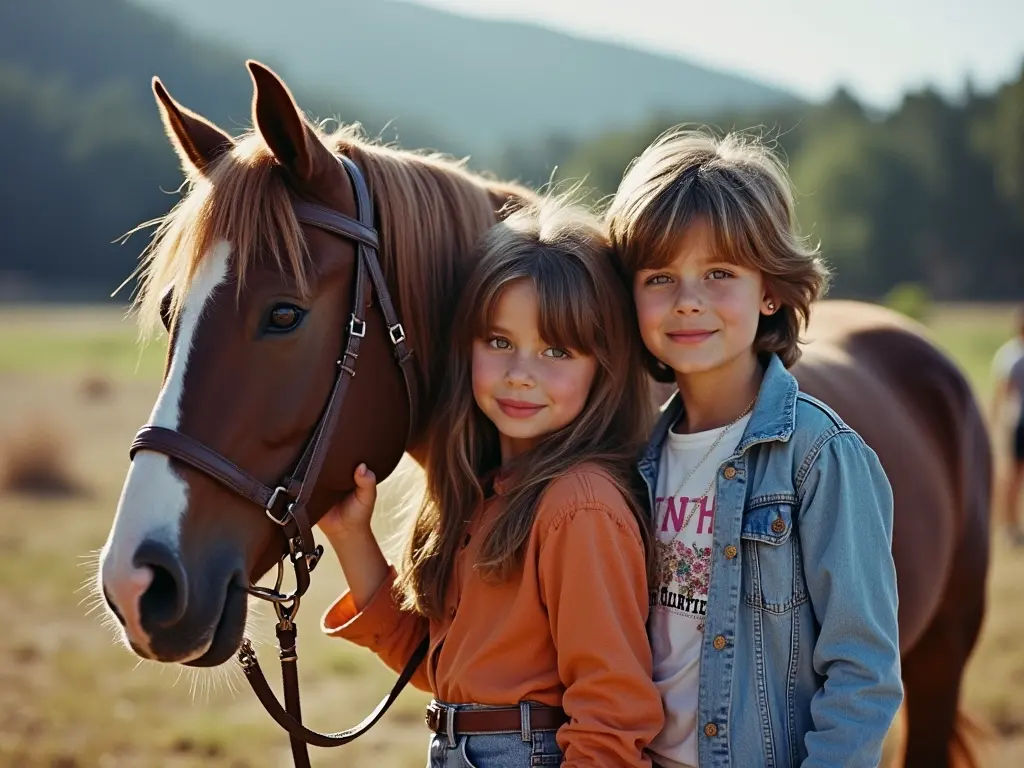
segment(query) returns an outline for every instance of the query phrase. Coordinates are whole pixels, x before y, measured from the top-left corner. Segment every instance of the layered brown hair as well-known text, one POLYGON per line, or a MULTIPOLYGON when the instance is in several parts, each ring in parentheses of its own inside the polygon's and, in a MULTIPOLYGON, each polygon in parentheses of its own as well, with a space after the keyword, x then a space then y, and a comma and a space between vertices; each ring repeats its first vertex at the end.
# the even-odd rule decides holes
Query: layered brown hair
MULTIPOLYGON (((721 258, 761 272, 767 291, 780 308, 774 315, 762 315, 753 347, 758 354, 777 353, 785 365, 792 365, 799 357, 799 333, 807 322, 812 303, 826 291, 829 275, 818 248, 798 233, 791 182, 782 162, 759 138, 731 132, 719 138, 709 131, 676 128, 657 138, 627 170, 606 214, 612 244, 625 272, 632 279, 639 270, 663 268, 675 259, 683 234, 697 220, 707 220, 714 234, 715 247, 721 258)), ((661 381, 674 381, 674 373, 648 355, 651 372, 661 381)))
POLYGON ((505 580, 519 570, 541 495, 551 482, 582 463, 599 465, 620 489, 640 523, 649 562, 651 554, 646 516, 637 500, 639 485, 634 463, 649 426, 650 401, 630 292, 597 219, 561 198, 550 198, 515 212, 491 229, 480 246, 480 257, 460 299, 453 328, 450 355, 439 404, 428 435, 425 498, 414 523, 397 588, 405 607, 429 617, 440 617, 454 559, 470 519, 485 500, 487 476, 500 469, 508 481, 500 500, 502 511, 485 537, 477 567, 486 579, 505 580), (597 359, 597 369, 584 410, 568 425, 544 437, 531 449, 502 467, 497 429, 475 403, 472 384, 472 350, 474 341, 488 336, 494 310, 504 290, 516 282, 530 280, 537 291, 539 329, 545 342, 597 359))

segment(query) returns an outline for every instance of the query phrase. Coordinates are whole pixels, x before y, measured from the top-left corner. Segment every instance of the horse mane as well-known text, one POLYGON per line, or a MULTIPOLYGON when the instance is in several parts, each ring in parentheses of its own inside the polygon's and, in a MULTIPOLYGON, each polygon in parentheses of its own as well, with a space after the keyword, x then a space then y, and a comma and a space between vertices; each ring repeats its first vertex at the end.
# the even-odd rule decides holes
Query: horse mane
MULTIPOLYGON (((342 126, 332 134, 316 133, 326 146, 353 159, 365 173, 375 203, 381 239, 380 258, 385 277, 397 290, 397 305, 415 345, 429 351, 446 334, 455 286, 461 281, 478 238, 498 220, 498 211, 509 199, 533 200, 536 194, 521 185, 493 180, 466 168, 465 163, 442 155, 397 149, 368 139, 358 125, 342 126)), ((165 294, 171 289, 170 317, 180 313, 188 287, 202 267, 205 255, 222 239, 233 244, 231 264, 239 293, 249 269, 262 259, 292 277, 300 293, 308 294, 313 266, 302 231, 294 215, 288 179, 259 133, 250 132, 237 139, 232 150, 220 156, 200 173, 194 171, 186 181, 186 194, 166 216, 149 223, 158 225, 134 275, 140 279, 133 303, 144 336, 159 328, 165 294)), ((418 361, 423 367, 433 355, 423 353, 418 361)))

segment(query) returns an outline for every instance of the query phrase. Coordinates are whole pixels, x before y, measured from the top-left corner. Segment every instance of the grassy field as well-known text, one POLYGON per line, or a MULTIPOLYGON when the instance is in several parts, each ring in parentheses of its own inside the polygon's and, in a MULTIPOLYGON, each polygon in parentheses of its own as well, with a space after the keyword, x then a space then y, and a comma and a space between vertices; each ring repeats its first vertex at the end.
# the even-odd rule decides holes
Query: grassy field
MULTIPOLYGON (((0 766, 113 767, 120 766, 290 766, 286 738, 262 711, 234 666, 201 675, 139 661, 114 641, 88 587, 95 570, 95 554, 105 539, 128 464, 127 446, 152 406, 163 361, 162 340, 141 352, 135 341, 135 327, 117 311, 105 308, 0 307, 0 486, 13 461, 31 465, 34 454, 44 456, 37 484, 50 493, 0 492, 0 608, 5 618, 0 640, 0 766)), ((995 541, 988 616, 982 641, 973 659, 965 692, 966 707, 994 733, 985 766, 1024 765, 1024 610, 1024 554, 995 541)), ((316 629, 319 613, 344 584, 333 562, 324 560, 299 619, 304 712, 311 727, 333 729, 350 726, 369 711, 394 677, 367 653, 321 636, 316 629)), ((394 710, 369 735, 343 750, 313 750, 314 765, 415 766, 424 763, 423 694, 406 692, 394 710)), ((962 364, 981 395, 988 397, 988 364, 995 349, 1010 333, 1011 315, 1002 307, 942 307, 929 324, 937 342, 962 364)), ((265 612, 255 623, 257 634, 272 638, 272 621, 265 612)), ((269 672, 273 672, 275 654, 268 644, 260 651, 269 672)))

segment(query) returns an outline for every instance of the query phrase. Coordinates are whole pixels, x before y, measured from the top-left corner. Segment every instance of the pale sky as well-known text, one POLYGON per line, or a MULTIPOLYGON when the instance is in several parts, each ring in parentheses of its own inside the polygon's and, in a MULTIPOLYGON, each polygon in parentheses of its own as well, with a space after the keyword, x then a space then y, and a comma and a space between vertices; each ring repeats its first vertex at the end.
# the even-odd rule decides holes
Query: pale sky
POLYGON ((826 97, 842 82, 860 99, 878 107, 894 107, 905 90, 930 84, 947 94, 959 94, 969 73, 978 89, 986 91, 1015 76, 1024 64, 1024 0, 720 0, 462 0, 412 0, 419 3, 466 14, 534 22, 587 37, 610 40, 677 55, 698 64, 746 75, 789 88, 804 97, 817 100, 826 97))

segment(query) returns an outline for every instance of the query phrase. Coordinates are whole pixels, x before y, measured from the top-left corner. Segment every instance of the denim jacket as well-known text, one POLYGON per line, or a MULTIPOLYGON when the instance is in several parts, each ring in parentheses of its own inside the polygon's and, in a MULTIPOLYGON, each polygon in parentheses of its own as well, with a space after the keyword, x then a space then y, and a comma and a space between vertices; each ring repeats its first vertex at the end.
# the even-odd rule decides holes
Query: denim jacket
MULTIPOLYGON (((893 503, 891 488, 874 451, 827 406, 803 392, 777 356, 771 356, 750 421, 734 454, 719 466, 708 604, 700 659, 698 715, 698 768, 745 768, 749 766, 858 767, 879 765, 883 741, 903 698, 898 640, 896 575, 891 550, 893 503)), ((678 392, 666 406, 639 464, 653 505, 663 441, 684 410, 678 392)))

